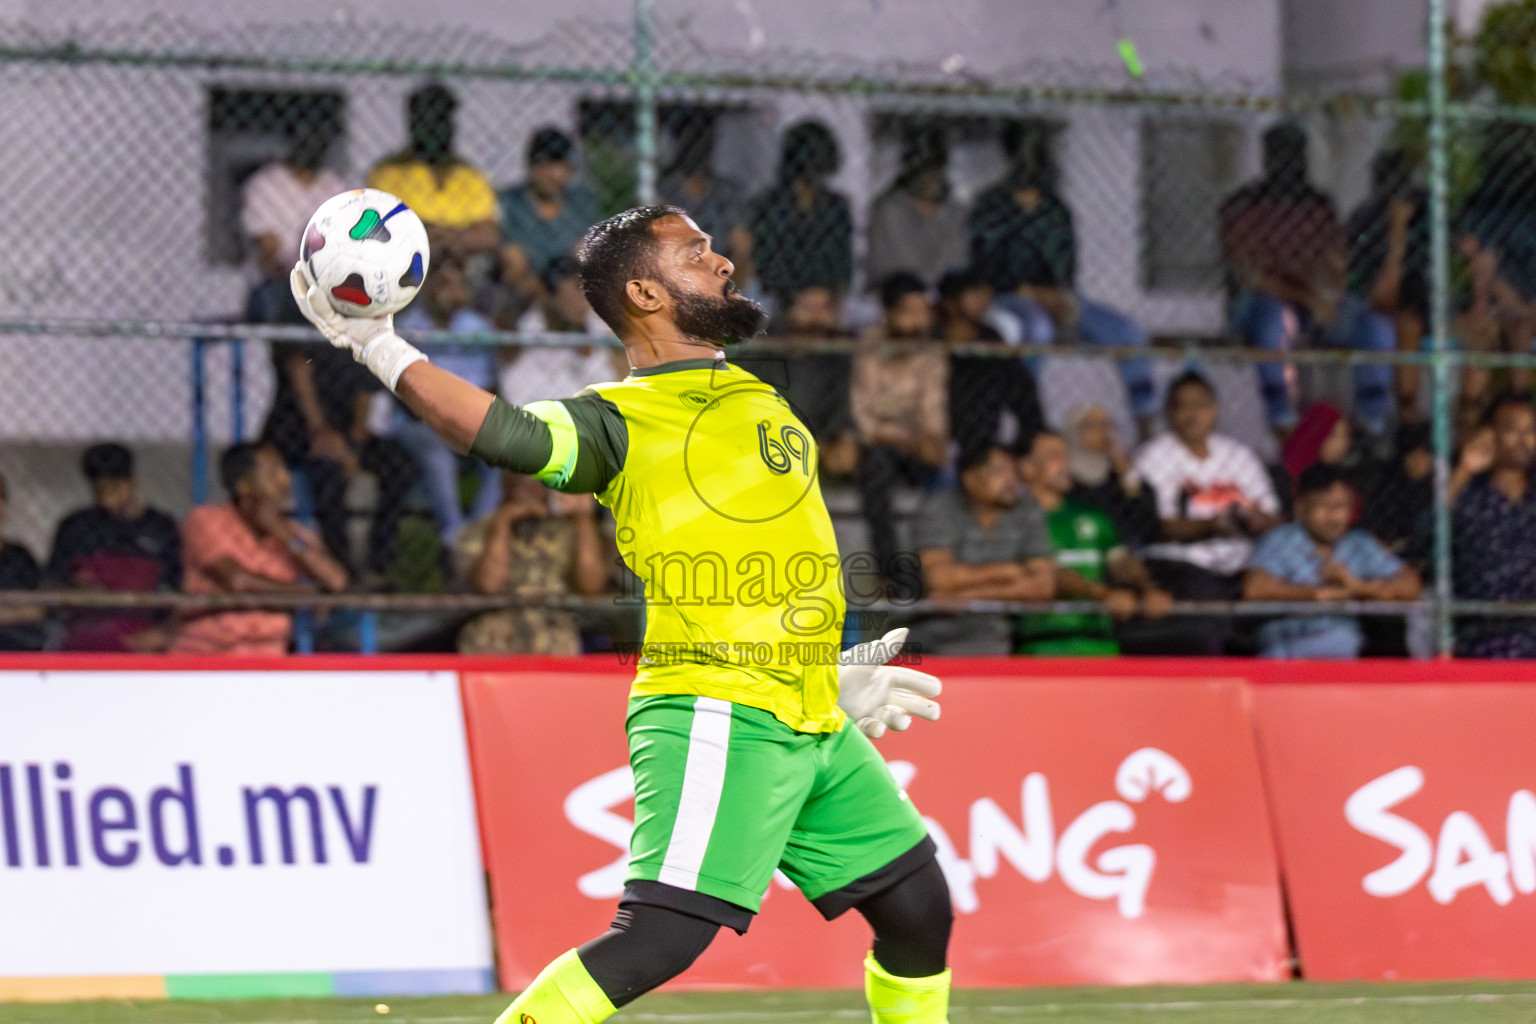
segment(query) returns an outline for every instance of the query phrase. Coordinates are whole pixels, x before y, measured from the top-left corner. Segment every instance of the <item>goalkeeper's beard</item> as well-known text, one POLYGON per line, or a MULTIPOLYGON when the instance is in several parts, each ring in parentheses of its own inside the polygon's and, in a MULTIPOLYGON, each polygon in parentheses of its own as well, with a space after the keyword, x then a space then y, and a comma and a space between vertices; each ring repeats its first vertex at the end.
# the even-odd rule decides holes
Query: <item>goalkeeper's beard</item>
POLYGON ((768 312, 757 302, 740 296, 733 298, 726 294, 714 299, 694 293, 684 293, 665 283, 673 302, 673 322, 681 333, 696 339, 728 345, 750 340, 765 329, 768 319, 768 312))

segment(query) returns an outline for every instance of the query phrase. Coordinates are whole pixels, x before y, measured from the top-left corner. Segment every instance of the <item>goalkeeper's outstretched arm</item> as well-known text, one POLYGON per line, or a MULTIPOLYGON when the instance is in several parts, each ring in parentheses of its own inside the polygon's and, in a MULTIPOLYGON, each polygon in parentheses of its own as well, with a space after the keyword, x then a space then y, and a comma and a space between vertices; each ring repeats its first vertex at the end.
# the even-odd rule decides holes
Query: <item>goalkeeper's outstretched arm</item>
POLYGON ((453 450, 461 454, 469 453, 495 398, 491 393, 425 360, 419 360, 406 367, 396 384, 395 393, 410 410, 445 440, 453 450))
POLYGON ((537 402, 520 408, 499 400, 485 390, 431 364, 426 356, 394 332, 392 317, 364 318, 342 317, 296 265, 290 278, 294 297, 301 312, 335 347, 347 349, 457 452, 473 454, 491 465, 530 475, 559 490, 593 493, 602 489, 623 463, 627 431, 616 409, 594 396, 561 402, 537 402))

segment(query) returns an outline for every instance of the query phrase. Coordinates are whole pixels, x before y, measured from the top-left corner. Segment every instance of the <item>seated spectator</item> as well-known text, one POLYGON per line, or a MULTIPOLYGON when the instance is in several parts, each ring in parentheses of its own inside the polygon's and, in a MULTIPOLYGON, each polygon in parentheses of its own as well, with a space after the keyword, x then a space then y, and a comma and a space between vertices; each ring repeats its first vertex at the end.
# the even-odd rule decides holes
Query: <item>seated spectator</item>
POLYGON ((997 344, 1003 341, 1001 334, 988 321, 988 312, 995 297, 995 291, 982 273, 971 267, 956 267, 945 271, 940 277, 937 289, 938 298, 937 317, 939 333, 947 341, 955 345, 997 344))
POLYGON ((751 277, 752 239, 747 225, 748 209, 747 198, 740 183, 713 172, 713 162, 716 140, 714 117, 693 111, 680 124, 676 139, 676 152, 670 167, 658 183, 659 202, 684 208, 700 229, 712 238, 711 249, 732 260, 736 268, 734 278, 742 285, 751 277))
MULTIPOLYGON (((1459 599, 1486 601, 1536 601, 1536 490, 1531 475, 1536 453, 1536 414, 1527 398, 1511 394, 1496 399, 1489 410, 1486 426, 1465 444, 1449 487, 1452 510, 1452 563, 1454 596, 1459 599)), ((1460 657, 1495 658, 1536 658, 1536 622, 1526 619, 1492 617, 1486 619, 1458 618, 1455 654, 1460 657)))
MULTIPOLYGON (((1141 327, 1127 316, 1078 292, 1076 288, 1076 245, 1072 214, 1055 191, 1055 175, 1042 140, 1012 125, 1003 141, 1012 165, 1003 181, 981 194, 967 216, 971 260, 997 291, 995 322, 1008 328, 1002 332, 1010 343, 1048 344, 1077 337, 1090 344, 1130 347, 1146 346, 1148 339, 1141 327)), ((1131 410, 1144 436, 1150 432, 1157 410, 1150 362, 1144 358, 1121 359, 1117 365, 1131 410)))
POLYGON ((566 133, 554 127, 543 127, 534 134, 527 148, 527 181, 499 192, 503 241, 501 257, 501 282, 522 296, 526 303, 537 299, 542 292, 541 276, 555 258, 572 255, 587 228, 602 218, 596 194, 590 187, 575 183, 574 143, 566 133))
POLYGON ((897 272, 914 273, 930 288, 936 287, 945 271, 966 263, 965 209, 953 198, 947 170, 950 155, 943 128, 929 127, 910 134, 903 141, 900 168, 892 185, 872 202, 869 215, 866 268, 866 279, 875 285, 897 272))
MULTIPOLYGON (((1142 446, 1135 459, 1136 471, 1156 495, 1162 540, 1144 550, 1149 570, 1159 586, 1181 600, 1232 601, 1241 597, 1243 570, 1252 551, 1252 539, 1279 524, 1279 506, 1268 472, 1253 451, 1235 440, 1215 433, 1218 400, 1210 383, 1196 371, 1187 371, 1168 385, 1166 416, 1170 429, 1142 446)), ((1221 654, 1230 623, 1222 617, 1205 617, 1189 625, 1190 653, 1221 654)))
POLYGON ((731 360, 776 387, 810 431, 818 446, 821 473, 839 477, 851 476, 856 468, 859 450, 850 409, 851 360, 848 354, 805 351, 816 342, 842 341, 852 336, 841 325, 837 296, 830 288, 812 285, 796 290, 787 310, 774 320, 769 337, 754 345, 753 350, 731 360))
MULTIPOLYGON (((1349 245, 1349 289, 1392 322, 1399 351, 1418 351, 1426 331, 1429 315, 1429 227, 1427 190, 1413 183, 1413 167, 1406 149, 1393 148, 1380 151, 1371 164, 1372 187, 1369 195, 1349 216, 1345 229, 1349 245)), ((1399 422, 1419 419, 1418 394, 1420 367, 1403 364, 1396 368, 1395 392, 1399 422)))
MULTIPOLYGON (((500 394, 504 399, 518 405, 573 396, 591 384, 622 379, 628 372, 627 358, 622 347, 594 345, 571 347, 531 346, 510 349, 500 373, 500 394)), ((540 299, 517 323, 519 333, 576 333, 608 336, 612 333, 589 306, 580 283, 578 264, 573 256, 560 256, 551 261, 543 273, 540 299)))
MULTIPOLYGON (((1251 344, 1271 352, 1300 347, 1304 337, 1313 336, 1320 344, 1372 351, 1394 351, 1397 343, 1392 323, 1360 297, 1347 292, 1348 252, 1333 200, 1307 183, 1307 134, 1298 124, 1281 124, 1264 133, 1264 175, 1224 200, 1219 212, 1220 235, 1230 280, 1232 329, 1251 344)), ((1353 369, 1355 396, 1353 414, 1373 436, 1385 433, 1392 411, 1392 367, 1362 364, 1353 369)), ((1258 363, 1261 391, 1271 428, 1284 435, 1296 424, 1295 399, 1285 363, 1258 363)))
POLYGON ((901 575, 892 505, 892 494, 899 483, 934 484, 947 459, 949 446, 947 396, 949 366, 944 347, 933 335, 932 310, 921 281, 911 274, 897 274, 882 286, 883 321, 863 334, 853 359, 849 406, 859 445, 857 476, 864 515, 869 525, 872 551, 882 575, 893 586, 901 575))
POLYGON ((278 450, 289 469, 302 472, 320 534, 331 554, 345 565, 351 564, 346 497, 349 481, 363 470, 376 476, 378 490, 366 557, 366 571, 372 582, 383 580, 394 560, 398 525, 421 470, 401 442, 374 434, 367 414, 374 395, 383 389, 379 381, 348 353, 323 342, 274 342, 271 346, 275 383, 274 397, 260 439, 278 450))
MULTIPOLYGON (((80 466, 93 491, 94 505, 69 514, 58 526, 44 575, 54 587, 125 592, 147 592, 177 589, 181 581, 181 538, 179 524, 166 513, 146 506, 137 489, 132 452, 121 445, 107 442, 86 449, 80 466)), ((68 609, 60 614, 65 626, 62 649, 70 651, 147 652, 163 650, 169 642, 165 613, 154 611, 68 609)))
MULTIPOLYGON (((1295 483, 1307 468, 1319 463, 1345 470, 1353 442, 1353 435, 1348 421, 1336 407, 1327 402, 1316 402, 1310 406, 1287 437, 1281 448, 1280 485, 1276 487, 1282 502, 1282 511, 1288 515, 1295 497, 1295 483)), ((1356 508, 1358 514, 1359 501, 1357 497, 1356 508)))
POLYGON ((950 353, 950 434, 965 450, 997 443, 1009 448, 1032 436, 1044 424, 1035 379, 1023 361, 1009 355, 999 335, 984 319, 994 291, 976 271, 961 269, 944 273, 939 290, 939 333, 953 348, 995 345, 996 355, 950 353))
MULTIPOLYGON (((467 520, 461 505, 460 458, 441 437, 398 401, 394 401, 390 437, 406 447, 424 476, 429 498, 445 549, 450 547, 467 520)), ((450 256, 434 263, 416 301, 396 319, 397 326, 404 331, 444 331, 469 334, 493 331, 491 322, 471 307, 472 294, 461 262, 450 256)), ((418 346, 437 365, 486 390, 496 389, 496 350, 489 345, 428 343, 418 346)), ((481 518, 496 507, 498 498, 497 471, 483 462, 471 459, 478 479, 468 518, 481 518)))
POLYGON ((1070 498, 1079 503, 1100 509, 1108 516, 1122 542, 1133 551, 1139 551, 1159 535, 1160 527, 1155 496, 1144 484, 1131 459, 1124 450, 1112 417, 1101 405, 1085 405, 1072 408, 1066 416, 1063 436, 1067 446, 1069 470, 1075 483, 1070 498))
POLYGON ((825 183, 837 170, 841 159, 833 132, 820 122, 806 121, 792 126, 783 137, 777 182, 752 200, 749 221, 756 275, 762 289, 773 298, 775 309, 785 309, 794 293, 808 286, 825 286, 841 298, 851 284, 853 268, 853 222, 848 200, 825 183))
MULTIPOLYGON (((234 445, 220 458, 220 477, 231 499, 224 504, 197 506, 188 515, 183 534, 184 590, 190 594, 294 594, 343 591, 347 584, 346 568, 330 555, 314 534, 291 518, 292 480, 276 448, 268 443, 234 445)), ((198 654, 277 655, 287 653, 293 618, 287 611, 214 611, 185 617, 170 648, 173 652, 198 654)))
MULTIPOLYGON (((44 627, 45 611, 41 606, 14 606, 0 606, 0 651, 34 651, 43 649, 47 638, 44 627)), ((0 592, 38 590, 42 578, 41 571, 34 556, 21 544, 6 539, 0 533, 0 592)), ((0 476, 0 527, 3 527, 9 496, 9 488, 4 478, 0 476)))
POLYGON ((336 126, 328 120, 322 123, 306 120, 288 127, 288 157, 257 169, 242 185, 241 225, 254 246, 256 267, 261 279, 249 295, 246 318, 257 323, 305 324, 292 295, 288 276, 299 258, 299 241, 310 218, 320 205, 347 188, 340 176, 324 166, 325 157, 336 135, 336 126))
MULTIPOLYGON (((608 546, 596 526, 597 504, 590 494, 565 494, 552 491, 533 478, 508 472, 501 475, 500 503, 492 514, 467 526, 455 548, 459 569, 474 593, 528 598, 599 595, 606 589, 611 574, 608 546)), ((464 654, 519 653, 573 655, 582 653, 576 613, 535 607, 501 609, 476 616, 459 632, 457 650, 464 654)))
MULTIPOLYGON (((1056 589, 1056 566, 1043 512, 1027 492, 1021 494, 1013 459, 1004 448, 993 446, 972 450, 962 457, 959 487, 930 495, 915 524, 923 583, 929 599, 960 604, 973 601, 1050 601, 1056 589)), ((916 651, 943 654, 1009 654, 1014 648, 1017 617, 1008 614, 959 614, 920 621, 911 628, 916 651)))
POLYGON ((1075 484, 1071 474, 1068 447, 1063 437, 1048 429, 1036 432, 1020 465, 1021 477, 1044 514, 1056 564, 1056 598, 1093 600, 1103 606, 1103 612, 1080 612, 1025 616, 1021 624, 1019 653, 1033 655, 1113 655, 1119 653, 1115 624, 1139 616, 1157 620, 1168 614, 1172 596, 1156 587, 1141 560, 1123 545, 1112 523, 1102 510, 1073 499, 1075 484))
POLYGON ((1434 502, 1434 459, 1430 436, 1430 425, 1426 423, 1410 423, 1398 427, 1391 464, 1368 491, 1363 504, 1361 525, 1407 563, 1422 571, 1427 566, 1432 530, 1431 518, 1434 502))
POLYGON ((476 259, 496 252, 501 241, 495 192, 484 173, 454 153, 457 98, 447 87, 433 82, 412 92, 407 101, 407 126, 410 142, 405 150, 377 164, 368 174, 367 185, 396 195, 418 214, 428 230, 434 266, 443 258, 476 259))
MULTIPOLYGON (((1454 319, 1451 333, 1462 345, 1473 350, 1530 353, 1536 334, 1536 200, 1532 200, 1536 177, 1536 130, 1527 124, 1499 121, 1488 124, 1477 148, 1475 170, 1478 181, 1456 219, 1457 248, 1467 264, 1470 289, 1469 301, 1454 319)), ((1457 432, 1468 435, 1481 424, 1490 400, 1495 397, 1493 368, 1467 366, 1462 370, 1457 432)), ((1513 365, 1507 369, 1509 390, 1529 393, 1532 385, 1531 370, 1513 365)))
POLYGON ((1285 440, 1281 453, 1281 464, 1292 481, 1296 480, 1305 469, 1318 462, 1337 467, 1344 463, 1351 447, 1352 435, 1348 422, 1337 408, 1328 402, 1316 402, 1311 405, 1285 440))
MULTIPOLYGON (((1258 541, 1243 582, 1243 598, 1255 601, 1408 601, 1417 599, 1423 586, 1419 576, 1368 534, 1350 526, 1354 511, 1355 493, 1340 469, 1321 461, 1303 470, 1296 480, 1296 521, 1275 527, 1258 541)), ((1263 623, 1258 634, 1260 656, 1272 658, 1325 658, 1348 659, 1359 657, 1363 641, 1360 624, 1354 617, 1330 615, 1280 618, 1263 623)))

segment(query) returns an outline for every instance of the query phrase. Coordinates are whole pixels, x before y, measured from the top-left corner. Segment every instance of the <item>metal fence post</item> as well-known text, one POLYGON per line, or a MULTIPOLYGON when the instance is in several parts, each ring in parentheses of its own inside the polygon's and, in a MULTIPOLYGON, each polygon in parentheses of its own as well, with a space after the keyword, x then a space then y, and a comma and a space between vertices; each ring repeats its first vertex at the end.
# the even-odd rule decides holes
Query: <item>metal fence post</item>
POLYGON ((637 195, 642 206, 657 202, 657 115, 656 104, 657 88, 653 46, 653 0, 635 0, 632 78, 635 92, 636 119, 637 195))
POLYGON ((209 478, 207 432, 205 420, 205 366, 206 342, 200 338, 192 338, 191 343, 191 467, 191 498, 194 505, 205 504, 209 499, 209 478))
POLYGON ((1428 135, 1430 239, 1430 324, 1433 358, 1432 373, 1434 476, 1434 541, 1436 650, 1441 657, 1450 657, 1455 642, 1450 604, 1452 599, 1451 518, 1447 499, 1452 451, 1450 391, 1451 365, 1449 349, 1448 178, 1445 19, 1444 0, 1429 0, 1427 19, 1428 88, 1429 108, 1428 135))
POLYGON ((230 360, 230 404, 232 424, 231 437, 231 444, 239 444, 244 442, 244 339, 235 338, 229 342, 230 360))

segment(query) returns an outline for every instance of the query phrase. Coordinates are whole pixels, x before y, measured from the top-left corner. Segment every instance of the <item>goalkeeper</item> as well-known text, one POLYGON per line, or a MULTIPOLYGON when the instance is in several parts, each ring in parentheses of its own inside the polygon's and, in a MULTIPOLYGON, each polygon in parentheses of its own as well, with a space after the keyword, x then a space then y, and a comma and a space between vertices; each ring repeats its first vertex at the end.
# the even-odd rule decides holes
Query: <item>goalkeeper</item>
POLYGON ((873 927, 872 951, 865 961, 866 989, 875 1024, 943 1024, 951 981, 945 959, 952 918, 948 889, 923 822, 868 739, 919 717, 937 719, 939 680, 914 670, 884 665, 900 646, 905 630, 837 656, 845 611, 836 539, 817 484, 815 442, 775 390, 723 359, 722 345, 758 334, 767 314, 731 284, 732 266, 681 208, 654 205, 629 211, 591 227, 579 250, 586 299, 624 344, 632 369, 625 381, 593 386, 573 398, 516 407, 439 368, 393 332, 391 320, 342 318, 297 266, 291 278, 300 309, 337 347, 346 347, 456 449, 570 492, 591 492, 615 514, 620 553, 645 584, 648 628, 626 715, 636 816, 625 890, 610 930, 553 961, 500 1017, 502 1024, 593 1024, 688 968, 723 926, 744 934, 779 867, 828 920, 857 909, 873 927))

